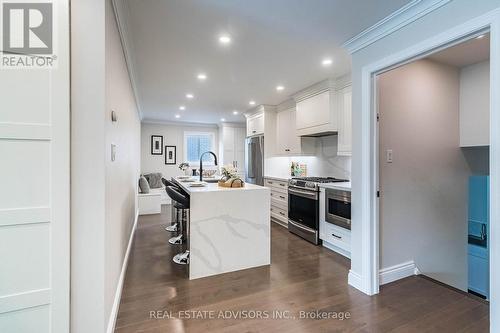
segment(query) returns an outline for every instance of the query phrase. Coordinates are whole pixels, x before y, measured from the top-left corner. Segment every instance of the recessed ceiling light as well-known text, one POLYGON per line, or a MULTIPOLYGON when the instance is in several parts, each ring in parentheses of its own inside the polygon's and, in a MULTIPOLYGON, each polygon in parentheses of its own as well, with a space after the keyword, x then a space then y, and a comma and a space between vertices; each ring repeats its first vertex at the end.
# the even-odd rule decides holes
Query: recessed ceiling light
POLYGON ((331 64, 333 63, 332 59, 328 58, 326 58, 322 60, 322 65, 326 67, 327 66, 333 65, 331 64))
POLYGON ((206 74, 202 73, 201 73, 197 75, 197 78, 202 81, 206 80, 207 78, 206 74))
POLYGON ((226 45, 230 43, 231 41, 231 37, 229 35, 225 34, 219 36, 219 42, 222 44, 226 45))
POLYGON ((233 111, 233 115, 238 115, 239 112, 235 110, 233 111))
POLYGON ((249 105, 254 105, 257 103, 255 101, 251 100, 250 102, 249 100, 249 105))
POLYGON ((481 35, 475 38, 477 39, 481 39, 485 37, 484 33, 483 35, 481 35))
POLYGON ((179 110, 185 111, 184 110, 187 108, 184 106, 179 106, 179 110))
POLYGON ((277 91, 283 91, 285 89, 284 86, 280 85, 279 84, 276 88, 277 91))
POLYGON ((221 118, 220 120, 221 122, 225 122, 225 118, 221 118))
POLYGON ((187 95, 186 93, 186 98, 191 99, 195 98, 194 97, 194 95, 190 93, 188 93, 187 95))
POLYGON ((181 115, 177 114, 176 113, 175 118, 180 118, 180 116, 181 115))

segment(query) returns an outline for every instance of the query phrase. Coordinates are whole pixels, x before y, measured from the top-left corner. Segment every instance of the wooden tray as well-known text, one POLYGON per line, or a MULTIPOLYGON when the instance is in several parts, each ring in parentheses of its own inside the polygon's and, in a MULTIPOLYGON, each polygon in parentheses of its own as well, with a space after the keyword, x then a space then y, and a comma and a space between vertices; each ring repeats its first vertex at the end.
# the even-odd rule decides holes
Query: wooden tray
POLYGON ((233 188, 239 188, 244 187, 244 182, 241 180, 234 180, 232 183, 228 184, 224 181, 219 180, 218 182, 218 186, 222 187, 233 188))

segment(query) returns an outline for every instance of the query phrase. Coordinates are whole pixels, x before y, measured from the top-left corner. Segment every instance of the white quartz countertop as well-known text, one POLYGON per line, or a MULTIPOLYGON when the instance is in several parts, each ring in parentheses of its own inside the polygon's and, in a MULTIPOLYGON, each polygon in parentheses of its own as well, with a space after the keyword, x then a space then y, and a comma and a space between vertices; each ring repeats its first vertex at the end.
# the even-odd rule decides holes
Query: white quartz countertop
MULTIPOLYGON (((208 183, 207 182, 205 186, 201 187, 190 186, 191 182, 184 182, 180 179, 174 178, 175 181, 189 194, 201 193, 214 192, 223 192, 246 191, 254 191, 256 190, 269 191, 269 189, 265 187, 248 183, 244 183, 244 187, 238 188, 231 188, 218 186, 218 183, 214 182, 208 183)), ((197 181, 199 180, 199 177, 192 177, 197 181)))
POLYGON ((342 190, 351 191, 351 182, 349 181, 347 182, 328 183, 319 184, 319 187, 322 188, 326 188, 337 189, 342 190))

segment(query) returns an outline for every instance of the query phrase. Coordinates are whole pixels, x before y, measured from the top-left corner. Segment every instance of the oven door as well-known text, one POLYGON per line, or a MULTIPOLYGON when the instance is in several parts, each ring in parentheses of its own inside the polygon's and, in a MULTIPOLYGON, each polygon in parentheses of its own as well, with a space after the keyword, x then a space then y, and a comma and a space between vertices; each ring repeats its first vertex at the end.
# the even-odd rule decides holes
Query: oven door
POLYGON ((318 192, 299 189, 292 187, 288 187, 288 218, 294 223, 299 224, 303 227, 307 228, 314 232, 318 230, 319 212, 319 203, 318 192))
POLYGON ((351 196, 350 192, 345 191, 331 190, 327 190, 326 195, 325 213, 325 217, 326 221, 339 226, 351 230, 351 196))

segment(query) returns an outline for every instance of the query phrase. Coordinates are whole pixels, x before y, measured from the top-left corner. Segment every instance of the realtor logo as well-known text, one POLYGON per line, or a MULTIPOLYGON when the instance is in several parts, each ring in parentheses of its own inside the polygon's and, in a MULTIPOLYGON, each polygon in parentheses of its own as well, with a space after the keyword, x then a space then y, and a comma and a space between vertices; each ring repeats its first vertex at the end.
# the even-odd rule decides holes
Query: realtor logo
POLYGON ((35 3, 17 2, 7 0, 2 2, 2 60, 1 64, 3 68, 8 67, 12 68, 15 67, 52 67, 53 62, 56 58, 53 54, 53 4, 50 2, 39 2, 35 3))

